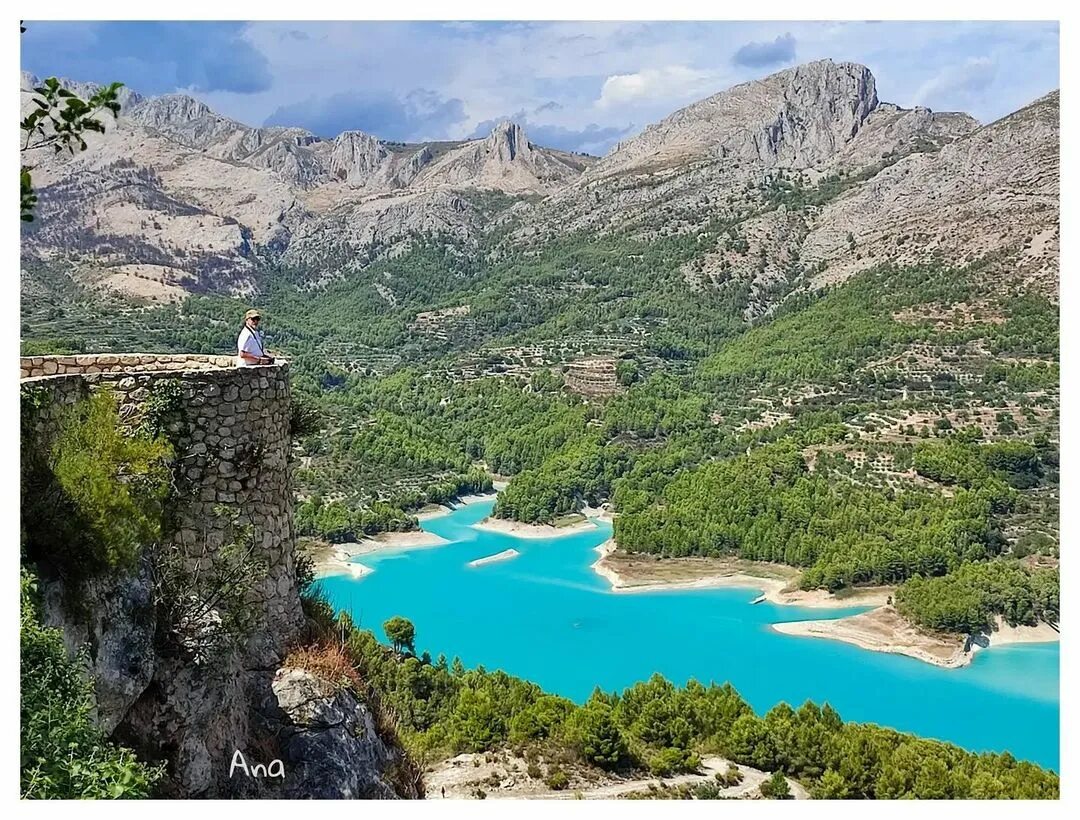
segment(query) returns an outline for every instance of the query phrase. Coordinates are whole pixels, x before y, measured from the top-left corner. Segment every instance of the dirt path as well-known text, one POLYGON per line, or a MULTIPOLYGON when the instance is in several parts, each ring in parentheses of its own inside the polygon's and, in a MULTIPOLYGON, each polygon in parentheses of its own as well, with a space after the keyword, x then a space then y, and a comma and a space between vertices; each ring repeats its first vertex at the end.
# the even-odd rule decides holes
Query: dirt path
MULTIPOLYGON (((593 785, 572 785, 563 791, 553 791, 542 782, 530 778, 519 771, 512 775, 507 772, 507 760, 495 764, 487 762, 481 755, 460 755, 443 763, 426 777, 426 794, 428 799, 474 799, 477 786, 483 790, 487 799, 545 799, 562 800, 581 799, 592 800, 615 799, 659 785, 669 787, 717 782, 714 775, 728 771, 729 761, 719 757, 704 758, 700 772, 663 778, 652 777, 628 780, 611 780, 593 785), (505 779, 497 786, 487 779, 495 770, 503 770, 505 779), (474 758, 479 758, 479 765, 473 765, 474 758)), ((739 766, 743 779, 740 784, 720 791, 724 798, 759 799, 759 786, 771 775, 751 767, 739 766)), ((794 799, 808 799, 809 795, 803 787, 789 778, 789 788, 794 799)))
MULTIPOLYGON (((702 760, 701 773, 678 775, 662 779, 655 777, 620 782, 588 789, 579 790, 575 793, 553 793, 550 797, 554 799, 593 799, 612 799, 636 792, 645 791, 652 785, 659 783, 668 787, 672 787, 689 784, 694 785, 707 782, 715 782, 715 773, 727 771, 728 761, 722 758, 714 757, 702 760)), ((765 773, 745 767, 740 767, 743 774, 743 781, 739 785, 720 791, 724 797, 733 798, 743 797, 756 792, 761 783, 768 778, 765 773)))

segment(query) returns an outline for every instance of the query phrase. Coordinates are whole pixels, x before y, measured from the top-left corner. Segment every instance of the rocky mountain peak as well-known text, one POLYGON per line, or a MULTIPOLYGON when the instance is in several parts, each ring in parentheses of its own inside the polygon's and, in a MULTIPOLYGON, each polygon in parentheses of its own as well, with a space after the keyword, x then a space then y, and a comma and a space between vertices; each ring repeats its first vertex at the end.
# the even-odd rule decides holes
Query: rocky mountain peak
POLYGON ((334 139, 328 162, 328 169, 332 177, 339 180, 352 187, 363 187, 371 181, 372 174, 377 171, 391 159, 391 154, 382 141, 364 132, 358 131, 344 131, 334 139))
MULTIPOLYGON (((58 78, 62 86, 75 93, 85 99, 93 95, 102 86, 96 83, 80 82, 65 78, 58 78)), ((127 87, 123 86, 118 91, 117 98, 121 105, 122 109, 137 104, 146 98, 127 87)), ((29 92, 42 84, 42 78, 28 71, 20 71, 20 92, 29 92)))
POLYGON ((170 94, 145 99, 133 110, 123 112, 131 119, 140 124, 152 127, 167 129, 207 117, 216 116, 206 104, 192 97, 182 94, 170 94))
POLYGON ((531 152, 531 146, 522 127, 516 123, 508 120, 504 120, 495 126, 485 140, 484 147, 497 159, 504 162, 512 162, 520 155, 526 155, 531 152))
POLYGON ((684 108, 619 145, 597 168, 597 173, 643 163, 665 162, 675 157, 732 158, 769 166, 812 167, 823 163, 854 138, 878 104, 875 79, 867 67, 854 63, 823 60, 794 67, 755 81, 740 84, 684 108))

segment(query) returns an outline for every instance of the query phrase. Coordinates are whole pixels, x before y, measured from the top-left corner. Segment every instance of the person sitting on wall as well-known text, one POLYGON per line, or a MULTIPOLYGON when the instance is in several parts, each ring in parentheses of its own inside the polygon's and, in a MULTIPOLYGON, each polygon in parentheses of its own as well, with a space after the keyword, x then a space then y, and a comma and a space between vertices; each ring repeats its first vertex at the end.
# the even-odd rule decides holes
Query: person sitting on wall
POLYGON ((274 359, 266 354, 262 335, 259 329, 261 316, 258 310, 252 309, 245 312, 244 323, 237 341, 238 351, 237 362, 239 366, 252 366, 273 364, 274 359))

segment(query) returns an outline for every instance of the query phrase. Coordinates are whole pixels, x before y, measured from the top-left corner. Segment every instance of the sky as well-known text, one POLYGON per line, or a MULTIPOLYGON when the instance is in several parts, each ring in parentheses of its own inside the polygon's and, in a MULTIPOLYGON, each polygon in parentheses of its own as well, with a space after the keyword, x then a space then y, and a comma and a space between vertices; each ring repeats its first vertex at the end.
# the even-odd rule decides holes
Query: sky
POLYGON ((345 130, 361 130, 387 140, 414 142, 483 136, 502 119, 515 119, 535 144, 598 155, 682 106, 736 84, 822 57, 863 63, 874 73, 881 101, 970 113, 984 123, 1008 114, 1059 85, 1059 31, 1057 22, 291 22, 28 22, 22 39, 21 68, 41 76, 59 76, 87 82, 119 81, 143 94, 185 93, 201 99, 218 112, 250 125, 297 125, 329 138, 345 130))

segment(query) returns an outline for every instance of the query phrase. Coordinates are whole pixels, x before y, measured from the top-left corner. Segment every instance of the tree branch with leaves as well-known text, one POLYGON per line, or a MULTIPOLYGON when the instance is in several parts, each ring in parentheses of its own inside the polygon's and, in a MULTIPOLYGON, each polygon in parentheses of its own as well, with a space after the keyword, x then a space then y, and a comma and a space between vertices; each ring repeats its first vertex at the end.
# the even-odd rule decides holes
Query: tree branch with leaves
MULTIPOLYGON (((111 113, 115 120, 121 110, 117 94, 124 84, 115 82, 99 88, 87 101, 61 85, 57 78, 47 78, 42 85, 34 88, 33 102, 36 107, 21 122, 23 140, 20 149, 21 155, 51 147, 56 155, 66 151, 72 156, 88 148, 85 136, 88 132, 105 133, 105 126, 99 117, 106 112, 111 113)), ((21 220, 32 221, 37 199, 32 182, 32 166, 22 163, 20 177, 21 220)))

